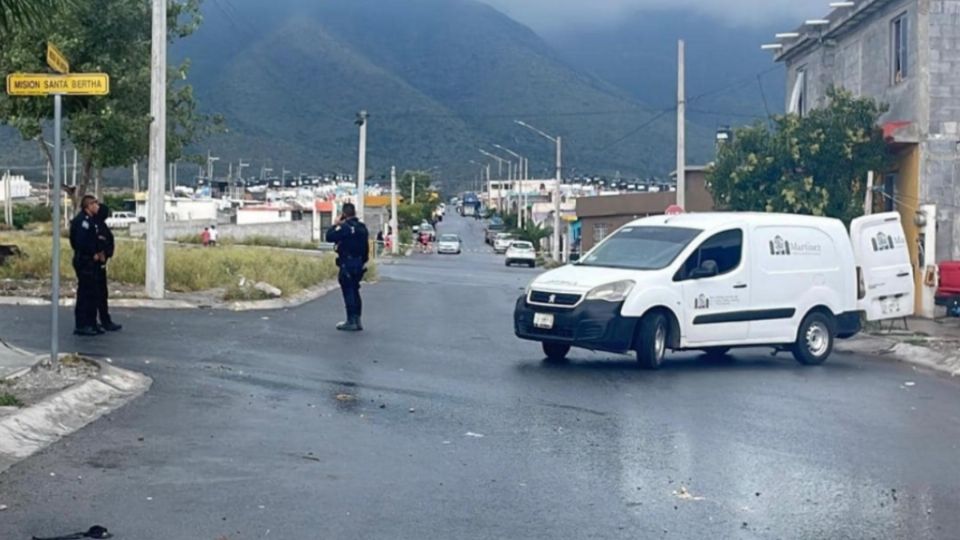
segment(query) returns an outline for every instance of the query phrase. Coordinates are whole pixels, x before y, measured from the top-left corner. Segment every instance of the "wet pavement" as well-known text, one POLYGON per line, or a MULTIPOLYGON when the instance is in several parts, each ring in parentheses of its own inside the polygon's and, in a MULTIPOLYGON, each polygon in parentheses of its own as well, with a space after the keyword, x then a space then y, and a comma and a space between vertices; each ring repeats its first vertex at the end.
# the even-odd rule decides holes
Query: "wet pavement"
MULTIPOLYGON (((960 381, 885 360, 850 354, 834 356, 825 366, 808 368, 762 349, 736 353, 733 361, 711 362, 694 353, 672 355, 660 372, 641 371, 631 357, 574 351, 569 365, 545 365, 538 345, 513 338, 511 317, 514 301, 537 270, 504 267, 502 257, 482 252, 481 222, 449 218, 439 232, 460 232, 473 252, 457 256, 417 256, 381 268, 382 282, 364 288, 366 332, 352 336, 332 330, 343 313, 336 293, 300 308, 270 312, 118 310, 124 332, 84 341, 64 333, 62 348, 114 359, 115 365, 147 373, 155 383, 144 397, 0 475, 0 539, 61 535, 101 523, 121 539, 497 538, 956 538, 960 519, 960 381)), ((0 306, 0 336, 18 346, 43 350, 49 308, 19 308, 0 306)))

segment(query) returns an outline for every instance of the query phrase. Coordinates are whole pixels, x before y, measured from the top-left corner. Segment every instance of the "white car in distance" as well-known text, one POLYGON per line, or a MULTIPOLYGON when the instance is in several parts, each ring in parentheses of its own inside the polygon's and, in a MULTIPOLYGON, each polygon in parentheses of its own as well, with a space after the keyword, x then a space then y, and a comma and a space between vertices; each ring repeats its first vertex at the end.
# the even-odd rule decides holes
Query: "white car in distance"
POLYGON ((526 265, 533 269, 536 265, 536 252, 532 243, 527 241, 513 241, 507 249, 505 255, 505 263, 508 267, 515 264, 521 264, 526 265))
POLYGON ((437 245, 437 250, 438 254, 454 254, 459 255, 462 250, 462 244, 458 235, 454 234, 445 234, 441 236, 437 245))
POLYGON ((131 225, 139 222, 139 220, 134 213, 121 211, 119 212, 113 212, 106 220, 106 225, 112 229, 117 228, 127 228, 131 225))
POLYGON ((499 254, 504 254, 510 246, 515 240, 514 235, 507 233, 498 233, 494 239, 493 245, 494 253, 499 254))

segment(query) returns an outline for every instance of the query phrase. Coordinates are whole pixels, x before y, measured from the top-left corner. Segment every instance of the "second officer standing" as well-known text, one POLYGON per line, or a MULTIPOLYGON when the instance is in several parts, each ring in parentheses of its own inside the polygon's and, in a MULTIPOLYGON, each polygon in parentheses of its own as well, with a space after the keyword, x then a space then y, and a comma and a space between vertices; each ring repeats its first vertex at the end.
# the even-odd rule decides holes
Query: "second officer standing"
POLYGON ((344 298, 347 320, 337 325, 337 330, 354 332, 363 330, 361 319, 362 313, 362 300, 360 296, 361 281, 366 270, 365 266, 369 259, 369 236, 367 227, 357 218, 355 204, 345 203, 341 215, 326 234, 326 241, 336 244, 337 264, 339 268, 338 279, 344 298))

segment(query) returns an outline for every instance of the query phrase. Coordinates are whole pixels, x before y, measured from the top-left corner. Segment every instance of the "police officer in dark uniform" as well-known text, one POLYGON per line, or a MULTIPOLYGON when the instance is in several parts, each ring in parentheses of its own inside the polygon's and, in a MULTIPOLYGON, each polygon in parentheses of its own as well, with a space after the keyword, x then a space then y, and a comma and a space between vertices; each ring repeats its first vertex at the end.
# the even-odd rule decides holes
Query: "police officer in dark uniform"
POLYGON ((70 231, 70 243, 74 252, 73 265, 78 281, 75 311, 75 335, 92 336, 102 333, 97 327, 96 321, 98 300, 98 275, 99 269, 107 259, 99 244, 98 222, 96 218, 99 211, 99 203, 95 197, 88 195, 81 199, 81 210, 71 222, 70 231))
POLYGON ((335 244, 338 256, 337 263, 339 270, 338 280, 343 294, 348 320, 337 325, 337 330, 354 332, 363 330, 361 321, 362 309, 362 301, 360 295, 360 285, 369 256, 368 229, 357 217, 355 205, 347 202, 343 207, 341 215, 326 234, 326 241, 335 244))
POLYGON ((115 247, 115 242, 113 234, 106 222, 109 215, 109 210, 106 205, 100 204, 96 219, 98 227, 98 252, 104 253, 104 261, 98 265, 97 278, 97 291, 98 295, 97 312, 99 323, 98 329, 113 332, 121 330, 123 326, 113 322, 109 313, 108 300, 107 263, 114 255, 115 247))

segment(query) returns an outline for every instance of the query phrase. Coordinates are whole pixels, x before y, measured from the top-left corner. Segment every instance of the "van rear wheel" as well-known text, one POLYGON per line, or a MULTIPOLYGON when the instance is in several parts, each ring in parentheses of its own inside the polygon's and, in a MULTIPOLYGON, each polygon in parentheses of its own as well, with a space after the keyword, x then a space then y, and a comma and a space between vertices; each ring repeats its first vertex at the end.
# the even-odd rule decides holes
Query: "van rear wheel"
POLYGON ((807 315, 801 324, 798 333, 796 342, 792 348, 792 353, 797 361, 805 365, 819 365, 824 363, 831 354, 834 344, 836 329, 836 324, 832 317, 820 312, 815 312, 807 315))
POLYGON ((571 348, 571 345, 556 343, 542 342, 542 348, 548 362, 557 363, 564 362, 571 348))
POLYGON ((645 315, 639 322, 635 339, 635 349, 637 360, 644 369, 657 369, 661 366, 665 356, 668 342, 669 328, 669 322, 663 313, 655 312, 645 315))

